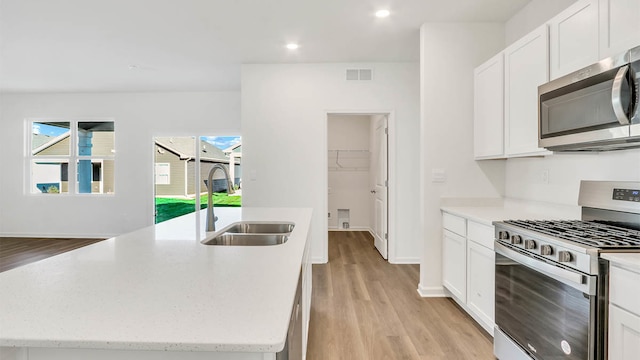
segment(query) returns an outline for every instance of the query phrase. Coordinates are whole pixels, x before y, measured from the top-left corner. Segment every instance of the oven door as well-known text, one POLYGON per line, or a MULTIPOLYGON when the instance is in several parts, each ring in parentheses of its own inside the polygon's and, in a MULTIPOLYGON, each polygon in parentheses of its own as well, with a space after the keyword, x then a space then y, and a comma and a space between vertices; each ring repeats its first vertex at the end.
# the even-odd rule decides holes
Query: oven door
MULTIPOLYGON (((597 359, 594 348, 596 335, 597 299, 595 276, 589 276, 550 264, 541 259, 533 258, 505 245, 496 242, 495 279, 495 320, 497 327, 534 359, 568 359, 592 360, 597 359)), ((495 354, 500 357, 498 348, 495 354)))

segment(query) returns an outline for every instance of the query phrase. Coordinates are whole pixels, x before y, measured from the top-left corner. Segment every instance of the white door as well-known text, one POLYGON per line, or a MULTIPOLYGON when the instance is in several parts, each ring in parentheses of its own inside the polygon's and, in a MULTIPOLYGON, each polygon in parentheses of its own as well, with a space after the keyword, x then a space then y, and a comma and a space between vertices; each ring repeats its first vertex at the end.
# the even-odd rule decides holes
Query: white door
POLYGON ((387 201, 388 195, 387 178, 387 147, 388 143, 387 136, 387 116, 382 116, 376 121, 373 154, 373 171, 375 171, 374 182, 374 187, 371 192, 374 196, 374 237, 375 246, 385 260, 388 258, 387 211, 387 201))

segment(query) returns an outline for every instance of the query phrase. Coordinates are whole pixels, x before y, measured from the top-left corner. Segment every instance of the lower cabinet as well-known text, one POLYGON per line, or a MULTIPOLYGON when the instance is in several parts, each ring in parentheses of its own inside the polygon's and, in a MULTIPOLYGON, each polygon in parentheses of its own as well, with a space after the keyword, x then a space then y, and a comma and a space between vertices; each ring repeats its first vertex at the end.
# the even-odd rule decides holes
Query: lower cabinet
POLYGON ((461 301, 466 301, 466 266, 464 266, 466 259, 466 238, 445 229, 443 237, 443 285, 456 297, 461 301))
POLYGON ((443 285, 452 298, 480 324, 489 334, 493 335, 495 299, 495 254, 493 248, 494 231, 493 227, 447 213, 443 213, 443 230, 442 259, 443 285), (461 223, 465 224, 464 228, 459 227, 461 223))
POLYGON ((612 265, 610 269, 610 294, 609 317, 608 350, 608 358, 615 360, 637 360, 640 353, 640 290, 637 288, 640 283, 640 271, 637 272, 622 268, 612 265))
POLYGON ((472 241, 468 241, 467 246, 467 304, 471 310, 479 319, 481 325, 491 333, 493 333, 495 298, 495 253, 494 251, 472 241))

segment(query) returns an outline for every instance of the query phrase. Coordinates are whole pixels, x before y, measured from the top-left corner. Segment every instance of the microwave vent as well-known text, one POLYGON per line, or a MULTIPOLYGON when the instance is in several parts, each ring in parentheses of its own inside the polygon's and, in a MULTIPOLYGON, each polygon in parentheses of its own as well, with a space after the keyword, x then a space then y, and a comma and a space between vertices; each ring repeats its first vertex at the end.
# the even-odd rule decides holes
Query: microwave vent
POLYGON ((373 80, 373 70, 371 69, 347 69, 346 72, 346 80, 349 81, 368 81, 373 80))

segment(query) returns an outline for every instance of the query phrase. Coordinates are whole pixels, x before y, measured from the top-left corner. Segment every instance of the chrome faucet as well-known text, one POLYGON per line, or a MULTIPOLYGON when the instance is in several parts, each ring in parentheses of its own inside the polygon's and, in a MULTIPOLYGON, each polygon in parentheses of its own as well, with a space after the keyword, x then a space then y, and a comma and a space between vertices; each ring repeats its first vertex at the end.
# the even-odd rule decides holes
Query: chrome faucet
MULTIPOLYGON (((233 187, 226 167, 219 163, 215 163, 210 170, 208 177, 207 184, 208 190, 207 207, 206 232, 215 231, 215 223, 218 219, 214 213, 214 209, 212 196, 213 192, 213 176, 216 170, 220 168, 223 172, 227 183, 227 190, 228 194, 234 193, 233 187)), ((231 163, 230 166, 234 166, 231 163)))

